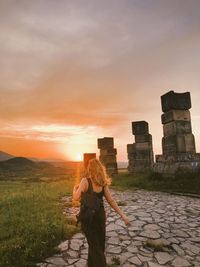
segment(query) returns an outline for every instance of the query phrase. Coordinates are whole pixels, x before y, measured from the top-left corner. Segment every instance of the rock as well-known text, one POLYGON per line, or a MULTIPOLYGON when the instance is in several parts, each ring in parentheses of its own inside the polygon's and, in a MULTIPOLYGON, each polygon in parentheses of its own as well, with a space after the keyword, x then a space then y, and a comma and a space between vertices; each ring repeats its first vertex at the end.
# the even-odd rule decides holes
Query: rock
POLYGON ((142 232, 141 231, 140 236, 141 236, 154 239, 160 238, 160 234, 158 232, 150 230, 147 230, 142 232))
POLYGON ((106 227, 106 231, 110 232, 108 231, 114 231, 123 229, 123 227, 119 225, 113 224, 115 223, 111 223, 106 227))
POLYGON ((77 240, 79 239, 75 240, 71 240, 70 247, 72 250, 79 251, 80 247, 83 245, 83 240, 77 240))
POLYGON ((156 230, 160 229, 160 226, 159 226, 155 224, 148 224, 144 226, 144 229, 148 231, 148 230, 152 231, 156 231, 156 230))
MULTIPOLYGON (((132 226, 128 227, 120 223, 119 216, 114 212, 110 206, 105 204, 107 217, 106 230, 106 258, 108 263, 112 263, 113 256, 119 257, 120 261, 120 266, 127 267, 133 266, 154 267, 171 266, 175 267, 200 266, 200 229, 199 231, 200 220, 194 210, 198 211, 200 204, 200 199, 171 195, 166 193, 154 192, 149 192, 144 190, 120 192, 113 190, 112 193, 115 199, 125 202, 127 204, 123 208, 128 217, 133 218, 132 226), (143 246, 149 238, 150 240, 153 248, 143 246), (155 252, 156 246, 160 246, 163 252, 155 252), (137 199, 137 207, 135 204, 131 199, 137 199)), ((63 267, 67 266, 80 267, 85 267, 88 256, 88 244, 86 238, 82 232, 76 234, 69 240, 64 241, 58 246, 63 255, 56 255, 46 260, 46 262, 37 264, 38 267, 63 267)), ((70 212, 75 212, 77 209, 71 209, 70 212)))
POLYGON ((192 265, 186 260, 178 256, 179 257, 177 257, 173 260, 172 265, 175 267, 187 267, 192 265))
POLYGON ((121 253, 121 247, 119 246, 115 247, 117 246, 113 246, 109 245, 106 250, 108 253, 118 254, 121 253))
POLYGON ((86 265, 87 261, 83 259, 80 259, 80 260, 76 262, 74 266, 77 267, 82 267, 86 265))
POLYGON ((62 242, 58 247, 62 252, 68 250, 69 246, 69 240, 65 240, 67 241, 62 242))
POLYGON ((175 251, 176 251, 178 255, 183 256, 185 254, 184 250, 180 248, 181 247, 176 244, 173 244, 172 246, 175 251))
POLYGON ((184 237, 185 238, 190 236, 184 231, 180 230, 173 230, 170 232, 175 233, 173 234, 177 237, 184 237))
POLYGON ((53 257, 46 259, 46 263, 47 262, 54 265, 63 266, 67 266, 67 265, 66 261, 62 260, 64 259, 60 257, 53 257))
POLYGON ((70 265, 78 261, 78 259, 67 259, 69 265, 70 263, 70 265))
POLYGON ((152 259, 149 257, 147 257, 139 254, 137 255, 139 259, 142 263, 147 262, 148 262, 152 259))
POLYGON ((169 254, 170 253, 164 252, 157 252, 154 254, 156 259, 157 259, 158 263, 162 265, 163 264, 165 264, 173 259, 174 257, 169 254))
POLYGON ((131 263, 136 264, 134 265, 139 265, 140 266, 141 265, 141 261, 139 260, 137 256, 135 256, 130 258, 127 260, 131 263))
POLYGON ((120 263, 122 264, 127 261, 128 258, 132 257, 132 253, 128 252, 126 252, 124 253, 119 256, 120 258, 120 263))
POLYGON ((200 253, 200 247, 198 247, 194 245, 193 245, 190 243, 185 243, 181 246, 184 248, 190 251, 195 254, 199 255, 200 253))
POLYGON ((153 262, 148 262, 148 266, 151 267, 163 267, 165 265, 161 265, 153 262))

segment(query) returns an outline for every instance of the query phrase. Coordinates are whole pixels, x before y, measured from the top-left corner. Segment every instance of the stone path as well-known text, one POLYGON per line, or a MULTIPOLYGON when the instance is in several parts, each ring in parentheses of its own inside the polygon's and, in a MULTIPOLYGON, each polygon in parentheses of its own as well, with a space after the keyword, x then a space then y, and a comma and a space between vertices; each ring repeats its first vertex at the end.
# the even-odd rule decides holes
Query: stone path
MULTIPOLYGON (((170 267, 185 267, 189 266, 200 267, 200 199, 191 197, 172 195, 167 193, 155 192, 151 192, 140 190, 134 192, 128 191, 121 192, 112 190, 110 191, 116 200, 121 202, 121 207, 131 221, 131 226, 127 227, 105 200, 104 201, 107 216, 106 225, 106 254, 108 265, 114 262, 119 264, 111 266, 121 266, 125 267, 132 266, 155 267, 167 266, 170 267)), ((59 245, 60 253, 49 258, 43 263, 37 265, 41 267, 59 267, 63 266, 85 267, 86 263, 88 246, 85 237, 81 232, 73 236, 71 240, 67 240, 59 245)), ((77 208, 66 208, 64 212, 73 214, 77 213, 77 208)), ((68 197, 64 201, 71 201, 68 197)))

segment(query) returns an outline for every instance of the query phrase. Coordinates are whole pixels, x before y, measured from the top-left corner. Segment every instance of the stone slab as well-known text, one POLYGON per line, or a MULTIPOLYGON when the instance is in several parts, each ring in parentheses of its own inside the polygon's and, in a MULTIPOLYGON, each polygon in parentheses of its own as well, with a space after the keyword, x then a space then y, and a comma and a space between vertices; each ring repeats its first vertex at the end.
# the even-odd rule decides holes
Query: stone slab
POLYGON ((191 121, 190 111, 188 110, 171 110, 161 115, 161 120, 162 124, 164 124, 174 121, 191 121))
POLYGON ((105 138, 101 138, 97 139, 98 147, 100 149, 112 149, 114 146, 114 141, 113 137, 103 137, 105 138))
POLYGON ((184 134, 180 135, 176 135, 164 137, 162 139, 163 156, 168 156, 180 153, 196 153, 194 135, 192 134, 184 134))
POLYGON ((135 135, 135 142, 138 143, 142 143, 147 142, 152 143, 152 135, 150 134, 144 134, 142 135, 135 135))
POLYGON ((173 91, 169 91, 169 92, 161 96, 161 100, 162 110, 163 112, 167 112, 171 110, 187 110, 191 108, 191 101, 190 94, 189 92, 181 93, 177 93, 173 91))
POLYGON ((134 148, 134 144, 127 144, 127 153, 129 154, 134 153, 135 149, 134 148))
POLYGON ((152 144, 148 142, 145 142, 141 143, 134 143, 134 151, 147 150, 151 150, 152 148, 152 144))
POLYGON ((104 164, 109 164, 116 163, 116 155, 109 155, 101 156, 100 154, 99 160, 104 164))
POLYGON ((139 135, 148 134, 149 132, 149 127, 147 122, 145 121, 136 121, 132 122, 132 131, 133 135, 139 135))
POLYGON ((115 148, 111 148, 109 149, 100 149, 100 156, 113 155, 117 155, 117 149, 115 148))
POLYGON ((163 131, 164 137, 169 136, 181 134, 191 134, 192 132, 191 122, 189 121, 174 121, 163 125, 163 131))

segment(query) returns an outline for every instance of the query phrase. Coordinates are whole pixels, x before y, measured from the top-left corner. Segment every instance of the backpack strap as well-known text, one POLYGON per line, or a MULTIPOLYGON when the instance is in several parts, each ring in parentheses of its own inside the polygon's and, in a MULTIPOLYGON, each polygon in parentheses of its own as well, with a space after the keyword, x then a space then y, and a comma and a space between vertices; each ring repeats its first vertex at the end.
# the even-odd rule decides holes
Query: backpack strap
POLYGON ((93 191, 92 183, 90 178, 87 178, 88 184, 88 190, 86 190, 90 193, 94 192, 93 191))

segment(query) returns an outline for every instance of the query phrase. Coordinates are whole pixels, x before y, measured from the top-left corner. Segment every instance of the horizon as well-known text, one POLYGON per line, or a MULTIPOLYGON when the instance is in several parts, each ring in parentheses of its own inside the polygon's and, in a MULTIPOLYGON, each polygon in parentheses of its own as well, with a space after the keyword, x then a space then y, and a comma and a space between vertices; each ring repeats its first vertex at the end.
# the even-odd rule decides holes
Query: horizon
POLYGON ((134 142, 130 122, 144 120, 149 123, 149 131, 152 135, 154 156, 162 153, 161 140, 163 135, 161 120, 161 96, 171 90, 178 92, 190 91, 192 104, 191 113, 192 131, 195 137, 196 151, 200 153, 200 109, 199 105, 200 93, 199 87, 200 83, 199 77, 200 57, 199 51, 200 41, 199 31, 200 25, 200 1, 194 0, 189 1, 185 0, 164 1, 154 0, 147 1, 143 0, 125 1, 114 0, 108 1, 80 0, 74 1, 61 1, 45 0, 27 1, 23 0, 18 3, 3 0, 0 4, 1 32, 0 40, 2 44, 0 52, 3 67, 0 76, 0 84, 1 100, 0 111, 1 115, 0 150, 13 155, 21 155, 25 157, 48 158, 60 158, 64 160, 75 161, 82 158, 83 153, 99 153, 96 139, 109 136, 114 138, 114 146, 117 150, 117 162, 128 162, 127 156, 126 145, 134 142))

